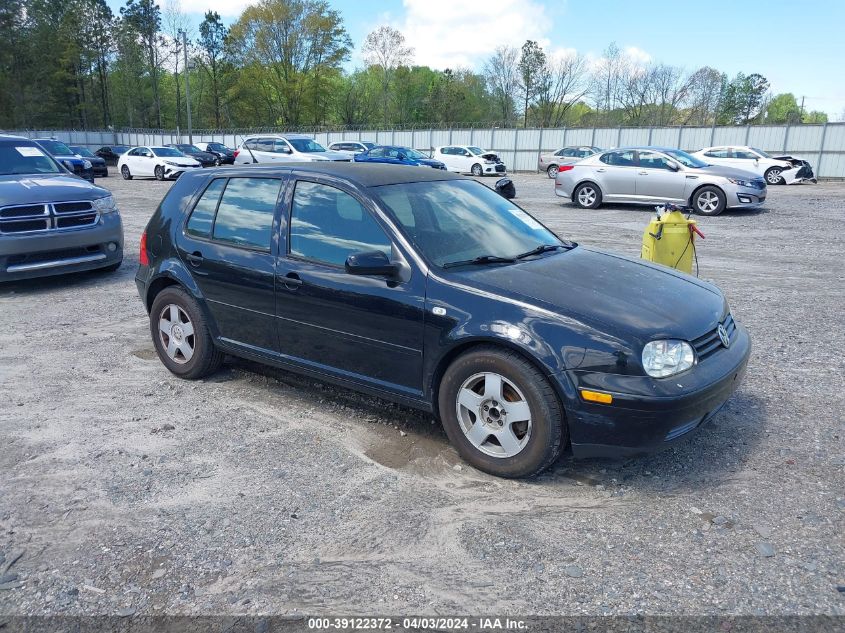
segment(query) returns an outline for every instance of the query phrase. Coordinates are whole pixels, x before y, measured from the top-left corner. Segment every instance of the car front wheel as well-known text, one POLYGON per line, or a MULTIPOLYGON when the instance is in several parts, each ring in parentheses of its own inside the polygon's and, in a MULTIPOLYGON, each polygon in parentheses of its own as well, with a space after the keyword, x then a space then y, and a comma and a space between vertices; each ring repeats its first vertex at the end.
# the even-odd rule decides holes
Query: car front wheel
POLYGON ((471 351, 459 357, 448 367, 441 381, 438 399, 438 410, 447 435, 464 460, 479 470, 501 477, 530 477, 548 468, 558 457, 567 440, 567 431, 559 402, 546 377, 516 352, 485 346, 471 351))
POLYGON ((123 165, 121 168, 121 174, 124 180, 132 180, 132 176, 129 169, 127 165, 123 165))
POLYGON ((694 194, 693 201, 693 206, 698 214, 710 216, 716 216, 723 212, 726 207, 726 198, 723 192, 718 188, 714 186, 705 186, 700 189, 694 194))
POLYGON ((784 180, 782 176, 782 170, 778 167, 771 167, 766 171, 764 176, 766 181, 768 185, 774 185, 783 184, 784 180))
POLYGON ((198 379, 213 373, 218 369, 225 356, 215 346, 205 318, 197 302, 186 292, 179 287, 171 286, 163 290, 156 296, 150 311, 150 330, 157 353, 163 364, 174 374, 184 379, 198 379))
POLYGON ((158 180, 164 180, 164 170, 163 166, 160 165, 155 167, 154 172, 155 178, 158 180))
POLYGON ((483 169, 481 165, 476 163, 472 165, 471 170, 471 174, 476 177, 481 177, 483 174, 483 169))

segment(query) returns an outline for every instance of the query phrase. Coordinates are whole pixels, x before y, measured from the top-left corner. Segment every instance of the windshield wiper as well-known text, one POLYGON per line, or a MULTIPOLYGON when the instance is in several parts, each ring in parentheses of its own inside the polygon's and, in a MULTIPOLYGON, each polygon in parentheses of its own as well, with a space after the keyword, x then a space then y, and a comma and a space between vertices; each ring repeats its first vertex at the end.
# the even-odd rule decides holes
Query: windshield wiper
POLYGON ((526 258, 532 256, 559 249, 570 248, 562 244, 541 244, 535 248, 520 254, 515 257, 517 260, 526 258))
POLYGON ((515 258, 503 257, 495 255, 483 255, 471 259, 448 262, 442 265, 443 268, 448 268, 466 265, 482 265, 498 263, 513 263, 517 260, 515 258))

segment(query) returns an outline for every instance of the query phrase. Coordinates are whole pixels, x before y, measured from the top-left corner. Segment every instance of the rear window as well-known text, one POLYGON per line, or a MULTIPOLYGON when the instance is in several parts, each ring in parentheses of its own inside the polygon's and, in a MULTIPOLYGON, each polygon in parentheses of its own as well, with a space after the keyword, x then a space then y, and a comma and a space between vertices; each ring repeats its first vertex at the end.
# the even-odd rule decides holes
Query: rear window
POLYGON ((61 169, 50 157, 46 155, 45 151, 33 143, 28 141, 17 142, 16 141, 0 143, 0 175, 51 173, 61 173, 61 169))
POLYGON ((186 228, 186 233, 199 237, 210 237, 215 215, 220 197, 226 182, 226 179, 215 179, 207 188, 197 203, 188 221, 186 228))

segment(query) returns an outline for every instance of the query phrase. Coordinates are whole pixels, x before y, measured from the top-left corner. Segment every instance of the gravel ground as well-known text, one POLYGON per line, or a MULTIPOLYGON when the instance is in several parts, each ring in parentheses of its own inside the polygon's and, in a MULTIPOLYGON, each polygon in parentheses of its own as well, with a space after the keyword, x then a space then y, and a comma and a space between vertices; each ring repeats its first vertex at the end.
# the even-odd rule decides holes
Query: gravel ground
MULTIPOLYGON (((706 238, 699 246, 700 274, 725 290, 735 315, 750 331, 755 345, 746 382, 710 426, 679 447, 654 456, 623 461, 574 461, 566 455, 545 475, 530 481, 505 481, 482 474, 463 464, 430 417, 382 401, 241 361, 231 361, 211 380, 189 383, 171 376, 156 358, 133 281, 140 231, 169 185, 149 180, 125 182, 112 177, 102 182, 114 191, 124 215, 127 246, 126 264, 115 274, 95 273, 0 286, 0 438, 0 614, 412 614, 845 614, 845 390, 845 329, 842 322, 845 184, 771 188, 766 208, 698 220, 706 238)), ((514 176, 519 203, 563 235, 576 241, 637 256, 650 209, 608 206, 587 213, 553 197, 552 183, 541 175, 514 176)))

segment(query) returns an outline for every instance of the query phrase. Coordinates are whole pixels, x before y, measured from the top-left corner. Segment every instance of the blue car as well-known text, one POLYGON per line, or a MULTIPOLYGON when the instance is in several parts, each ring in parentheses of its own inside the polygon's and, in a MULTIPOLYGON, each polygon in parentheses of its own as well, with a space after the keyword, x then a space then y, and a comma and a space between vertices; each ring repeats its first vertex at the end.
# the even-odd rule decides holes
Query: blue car
POLYGON ((355 162, 363 162, 417 166, 426 166, 438 169, 445 170, 446 168, 444 163, 427 157, 421 153, 411 148, 399 146, 377 146, 368 151, 355 154, 354 159, 355 162))
POLYGON ((92 183, 94 182, 94 175, 93 166, 90 160, 79 156, 64 143, 54 139, 33 139, 41 148, 54 158, 75 175, 80 177, 92 183))

